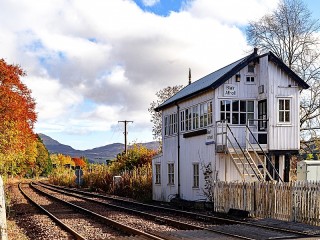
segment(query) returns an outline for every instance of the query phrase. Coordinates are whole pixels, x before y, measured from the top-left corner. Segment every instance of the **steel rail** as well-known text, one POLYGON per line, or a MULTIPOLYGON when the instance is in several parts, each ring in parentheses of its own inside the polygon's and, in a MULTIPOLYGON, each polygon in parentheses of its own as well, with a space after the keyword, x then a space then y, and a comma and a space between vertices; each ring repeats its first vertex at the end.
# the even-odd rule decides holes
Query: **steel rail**
POLYGON ((298 231, 290 229, 276 227, 272 226, 264 225, 243 221, 232 219, 225 218, 206 215, 192 212, 188 211, 179 210, 166 207, 159 206, 131 201, 126 200, 115 197, 98 194, 88 192, 55 185, 41 182, 41 184, 45 185, 50 186, 57 189, 64 189, 68 191, 89 196, 111 200, 117 201, 125 203, 135 204, 144 207, 156 209, 171 212, 178 213, 182 215, 192 217, 195 219, 202 219, 208 221, 212 221, 213 223, 228 224, 240 224, 248 226, 256 227, 265 229, 293 234, 295 234, 306 237, 319 237, 319 234, 312 234, 298 231))
POLYGON ((101 215, 84 208, 72 203, 63 200, 49 194, 37 188, 31 183, 30 186, 38 192, 50 198, 60 202, 76 210, 84 213, 88 215, 92 216, 101 221, 106 223, 110 226, 117 229, 130 235, 138 235, 146 237, 150 239, 159 240, 166 240, 165 238, 159 237, 153 234, 141 231, 137 229, 128 226, 113 220, 101 215))
POLYGON ((62 222, 61 220, 56 217, 51 213, 44 208, 38 204, 29 196, 24 192, 21 186, 21 183, 19 183, 18 187, 21 192, 27 199, 30 202, 35 206, 38 208, 47 215, 56 223, 63 229, 67 232, 74 236, 77 240, 87 240, 87 239, 67 225, 62 222))
POLYGON ((96 200, 88 197, 76 195, 76 194, 57 189, 53 187, 43 186, 45 188, 67 195, 75 197, 93 202, 99 204, 117 209, 142 216, 148 219, 158 222, 162 222, 174 227, 176 227, 185 230, 204 230, 220 234, 237 238, 241 239, 254 240, 251 238, 247 237, 218 230, 204 227, 202 227, 179 221, 178 221, 164 217, 160 217, 160 216, 133 209, 128 208, 107 203, 96 200))

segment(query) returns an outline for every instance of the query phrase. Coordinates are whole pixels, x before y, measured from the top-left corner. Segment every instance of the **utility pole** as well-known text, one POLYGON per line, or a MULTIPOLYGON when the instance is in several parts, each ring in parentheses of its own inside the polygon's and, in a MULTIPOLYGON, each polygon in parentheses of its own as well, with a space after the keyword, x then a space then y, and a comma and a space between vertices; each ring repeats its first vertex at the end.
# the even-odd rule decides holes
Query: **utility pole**
POLYGON ((126 120, 122 121, 118 121, 118 123, 123 122, 124 124, 124 132, 125 146, 125 154, 127 154, 127 124, 129 123, 133 123, 133 121, 129 121, 126 120))

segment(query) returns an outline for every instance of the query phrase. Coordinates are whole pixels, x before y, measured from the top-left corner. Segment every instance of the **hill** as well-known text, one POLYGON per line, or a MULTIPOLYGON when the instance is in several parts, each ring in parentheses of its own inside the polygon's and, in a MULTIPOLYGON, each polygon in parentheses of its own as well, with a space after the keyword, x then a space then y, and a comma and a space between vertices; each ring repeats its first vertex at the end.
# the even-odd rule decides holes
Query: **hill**
MULTIPOLYGON (((38 133, 39 137, 40 137, 50 153, 59 153, 73 157, 79 157, 83 156, 87 158, 89 162, 102 163, 106 163, 106 160, 114 159, 118 153, 124 152, 124 144, 120 143, 115 143, 91 149, 85 150, 77 150, 68 145, 62 144, 59 142, 44 134, 38 133)), ((159 145, 159 142, 149 142, 147 143, 140 143, 144 146, 150 149, 158 149, 159 145)))

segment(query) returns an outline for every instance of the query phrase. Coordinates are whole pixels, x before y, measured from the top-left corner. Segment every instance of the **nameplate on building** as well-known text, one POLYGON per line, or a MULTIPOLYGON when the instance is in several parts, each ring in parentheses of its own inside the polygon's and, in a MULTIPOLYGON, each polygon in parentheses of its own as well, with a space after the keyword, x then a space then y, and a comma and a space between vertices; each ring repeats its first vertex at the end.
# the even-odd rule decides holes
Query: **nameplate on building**
POLYGON ((229 97, 234 97, 238 96, 238 86, 234 84, 224 84, 224 96, 229 97))
POLYGON ((213 128, 208 128, 207 131, 206 139, 206 143, 204 144, 208 145, 213 144, 215 143, 214 138, 214 132, 213 128))

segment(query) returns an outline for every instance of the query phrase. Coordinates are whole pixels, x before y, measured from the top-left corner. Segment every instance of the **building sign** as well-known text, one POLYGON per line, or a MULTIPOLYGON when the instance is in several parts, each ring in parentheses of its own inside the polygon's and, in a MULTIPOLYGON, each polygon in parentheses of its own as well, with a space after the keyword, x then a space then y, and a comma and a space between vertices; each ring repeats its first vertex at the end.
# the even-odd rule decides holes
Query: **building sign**
POLYGON ((238 96, 238 86, 234 84, 224 84, 224 96, 229 97, 234 97, 238 96))
POLYGON ((208 128, 207 131, 206 139, 206 143, 204 144, 208 145, 213 144, 215 143, 214 138, 214 132, 213 128, 208 128))

